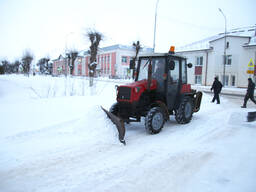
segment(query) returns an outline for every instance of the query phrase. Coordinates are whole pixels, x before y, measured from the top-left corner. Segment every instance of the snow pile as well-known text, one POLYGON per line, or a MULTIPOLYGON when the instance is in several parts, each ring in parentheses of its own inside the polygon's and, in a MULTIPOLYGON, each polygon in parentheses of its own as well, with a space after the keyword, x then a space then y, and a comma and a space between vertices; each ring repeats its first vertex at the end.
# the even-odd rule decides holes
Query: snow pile
POLYGON ((83 114, 83 115, 76 123, 72 124, 72 128, 67 130, 64 129, 63 131, 71 132, 72 134, 76 134, 83 138, 83 142, 94 144, 113 144, 118 143, 119 145, 118 137, 118 133, 116 128, 111 121, 102 110, 99 105, 94 105, 88 108, 87 107, 87 112, 83 114))
MULTIPOLYGON (((83 96, 100 95, 105 94, 109 84, 114 86, 110 88, 116 88, 115 85, 120 84, 128 83, 132 80, 119 80, 104 78, 98 78, 94 79, 94 88, 90 89, 87 77, 62 77, 40 76, 41 75, 27 77, 22 75, 7 75, 0 77, 2 82, 9 81, 8 88, 6 88, 7 84, 2 83, 3 90, 4 89, 8 89, 8 91, 1 95, 2 98, 6 98, 11 101, 11 97, 17 99, 32 99, 30 98, 36 99, 57 97, 70 96, 83 96), (17 93, 22 94, 17 97, 17 93), (25 88, 28 91, 24 91, 25 88)), ((115 96, 115 89, 112 89, 111 91, 113 91, 115 96)))

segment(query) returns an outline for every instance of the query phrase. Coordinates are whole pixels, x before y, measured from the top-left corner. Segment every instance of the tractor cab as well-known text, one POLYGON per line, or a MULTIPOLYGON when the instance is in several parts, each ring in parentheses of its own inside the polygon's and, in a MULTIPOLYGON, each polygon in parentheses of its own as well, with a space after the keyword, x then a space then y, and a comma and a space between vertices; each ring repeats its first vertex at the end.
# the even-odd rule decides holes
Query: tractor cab
POLYGON ((176 98, 182 93, 187 93, 191 92, 191 88, 190 84, 187 84, 187 67, 191 68, 193 64, 187 64, 186 58, 174 54, 174 52, 167 53, 159 54, 154 54, 150 55, 140 56, 138 60, 136 72, 135 81, 147 80, 152 82, 156 81, 156 88, 155 92, 157 93, 159 99, 166 103, 168 109, 172 109, 176 107, 175 102, 176 98))

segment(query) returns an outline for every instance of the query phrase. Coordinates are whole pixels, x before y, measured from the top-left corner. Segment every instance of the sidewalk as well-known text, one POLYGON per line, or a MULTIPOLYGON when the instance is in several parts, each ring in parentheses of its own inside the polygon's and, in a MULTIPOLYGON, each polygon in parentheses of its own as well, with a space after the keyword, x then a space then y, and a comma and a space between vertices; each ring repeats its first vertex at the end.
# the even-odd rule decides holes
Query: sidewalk
MULTIPOLYGON (((220 95, 228 95, 235 96, 244 97, 246 93, 247 89, 248 88, 241 88, 227 87, 223 87, 220 95)), ((214 93, 212 92, 211 91, 211 86, 205 86, 195 85, 191 85, 192 88, 197 90, 200 91, 207 93, 214 93)))

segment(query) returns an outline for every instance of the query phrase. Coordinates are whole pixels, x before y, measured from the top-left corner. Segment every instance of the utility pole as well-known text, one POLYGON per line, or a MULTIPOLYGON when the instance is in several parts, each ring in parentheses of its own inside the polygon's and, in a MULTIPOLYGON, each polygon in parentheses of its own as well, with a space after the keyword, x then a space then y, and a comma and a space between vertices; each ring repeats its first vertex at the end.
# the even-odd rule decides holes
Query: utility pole
POLYGON ((157 0, 156 4, 155 13, 155 19, 154 30, 154 34, 153 47, 153 52, 155 52, 155 43, 156 29, 157 15, 157 9, 159 1, 160 0, 157 0))
POLYGON ((225 78, 226 80, 225 75, 225 67, 227 59, 226 56, 226 48, 227 44, 226 46, 226 40, 227 26, 226 17, 222 10, 219 8, 219 10, 222 14, 224 18, 225 22, 225 26, 224 41, 224 54, 223 69, 223 88, 225 85, 225 78))

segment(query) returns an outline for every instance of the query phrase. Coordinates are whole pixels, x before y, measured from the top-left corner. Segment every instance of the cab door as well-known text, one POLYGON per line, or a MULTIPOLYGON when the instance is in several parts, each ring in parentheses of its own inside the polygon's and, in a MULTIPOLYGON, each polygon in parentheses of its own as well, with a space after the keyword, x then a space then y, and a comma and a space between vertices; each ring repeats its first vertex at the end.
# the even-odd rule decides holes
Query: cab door
POLYGON ((181 60, 182 59, 173 57, 171 60, 174 61, 174 69, 172 69, 168 68, 167 83, 167 90, 166 94, 167 104, 169 110, 173 110, 175 107, 176 100, 178 96, 181 84, 181 69, 181 60))

